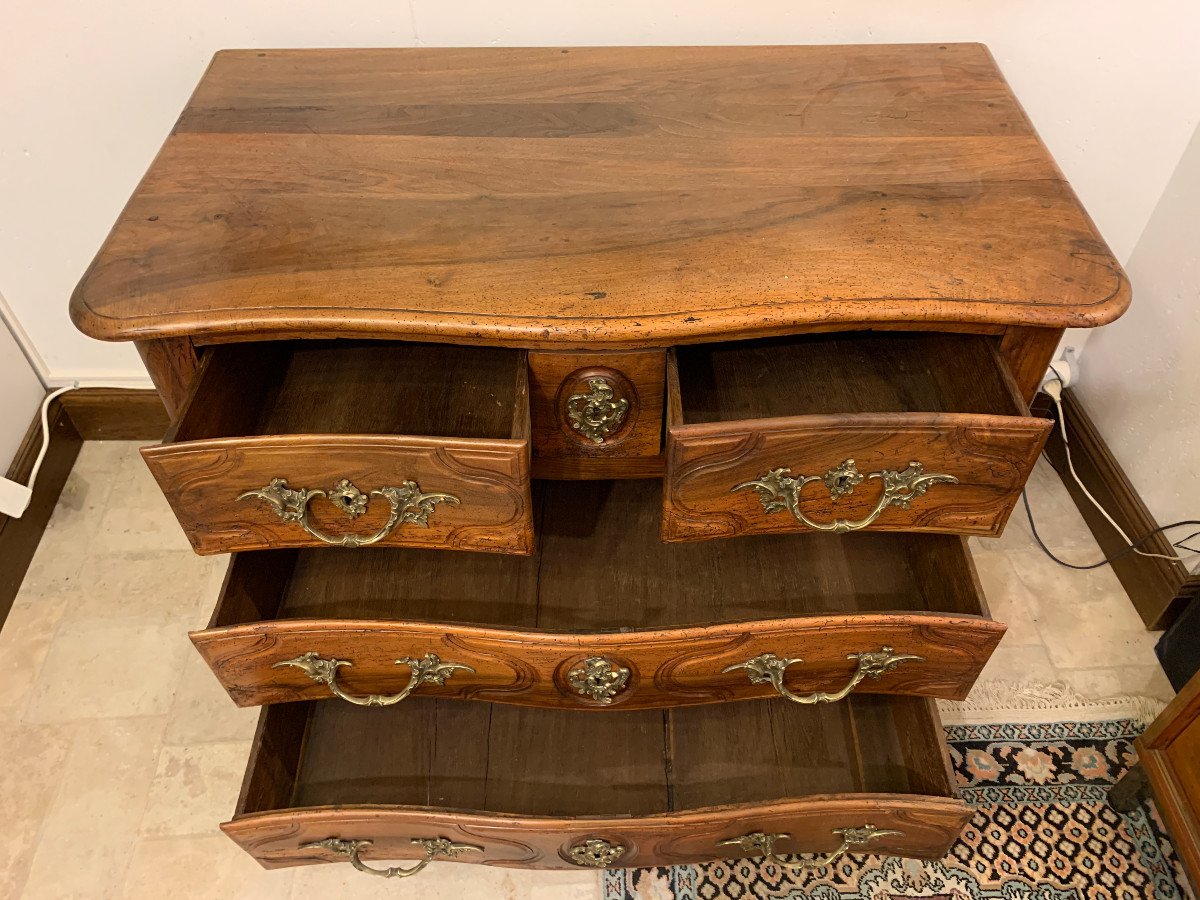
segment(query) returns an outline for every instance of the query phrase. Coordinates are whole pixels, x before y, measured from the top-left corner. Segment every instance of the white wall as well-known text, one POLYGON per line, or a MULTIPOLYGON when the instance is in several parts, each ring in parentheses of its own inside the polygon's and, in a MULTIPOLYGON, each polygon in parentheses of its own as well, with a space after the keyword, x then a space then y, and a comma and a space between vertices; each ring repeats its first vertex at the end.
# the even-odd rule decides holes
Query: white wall
POLYGON ((0 316, 0 478, 7 471, 45 393, 43 385, 2 318, 0 316))
POLYGON ((1130 252, 1200 117, 1200 55, 1194 48, 1200 7, 1186 0, 847 0, 754 0, 620 0, 550 3, 545 0, 363 0, 330 4, 289 0, 122 0, 116 3, 7 0, 0 15, 0 285, 44 361, 50 380, 102 379, 143 373, 131 347, 102 345, 76 334, 65 315, 69 293, 163 139, 213 51, 223 47, 469 45, 798 43, 979 40, 989 44, 1035 123, 1120 258, 1130 252))
MULTIPOLYGON (((1159 523, 1200 518, 1200 240, 1200 129, 1193 137, 1127 266, 1135 291, 1135 301, 1126 316, 1094 334, 1083 357, 1079 395, 1113 452, 1159 523)), ((1191 533, 1186 529, 1174 534, 1177 540, 1191 533)))

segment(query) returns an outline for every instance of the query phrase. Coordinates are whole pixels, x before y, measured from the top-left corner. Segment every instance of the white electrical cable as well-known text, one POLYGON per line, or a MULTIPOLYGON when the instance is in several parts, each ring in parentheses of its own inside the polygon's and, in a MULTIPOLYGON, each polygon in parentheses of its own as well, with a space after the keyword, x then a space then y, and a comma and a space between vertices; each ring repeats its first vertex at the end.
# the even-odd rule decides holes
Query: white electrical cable
POLYGON ((1134 553, 1146 557, 1164 559, 1174 561, 1183 561, 1179 555, 1171 555, 1148 552, 1132 546, 1134 542, 1086 487, 1074 468, 1070 450, 1065 421, 1065 415, 1061 400, 1061 396, 1064 382, 1053 362, 1049 367, 1054 373, 1057 383, 1046 381, 1041 390, 1050 397, 1056 406, 1058 422, 1063 442, 1068 469, 1072 477, 1086 497, 1132 549, 1134 553))
POLYGON ((78 381, 51 391, 43 398, 40 409, 40 420, 42 443, 33 465, 26 485, 22 485, 2 479, 10 488, 14 485, 25 496, 18 498, 10 498, 10 502, 18 502, 19 508, 15 510, 6 510, 6 513, 14 517, 20 517, 27 508, 31 498, 33 488, 36 483, 40 469, 47 454, 50 442, 49 407, 53 400, 65 393, 82 388, 108 388, 129 389, 129 384, 119 385, 91 384, 81 385, 78 381))

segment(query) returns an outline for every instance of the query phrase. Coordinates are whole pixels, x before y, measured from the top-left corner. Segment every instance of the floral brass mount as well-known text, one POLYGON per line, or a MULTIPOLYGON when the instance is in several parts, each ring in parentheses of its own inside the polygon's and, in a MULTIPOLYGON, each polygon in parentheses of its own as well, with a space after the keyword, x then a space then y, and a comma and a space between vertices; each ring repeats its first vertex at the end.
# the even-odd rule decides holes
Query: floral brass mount
POLYGON ((567 681, 576 692, 604 705, 611 704, 616 694, 625 688, 630 674, 629 669, 617 665, 602 657, 597 656, 585 659, 567 673, 567 681))
POLYGON ((421 684, 429 683, 442 686, 455 670, 475 671, 472 667, 456 663, 442 662, 436 654, 428 653, 421 659, 407 657, 396 660, 394 664, 410 666, 411 672, 408 685, 399 693, 390 695, 371 694, 363 696, 357 696, 346 693, 337 682, 337 670, 341 667, 351 667, 352 663, 345 660, 322 657, 311 651, 292 659, 274 663, 272 668, 291 667, 301 668, 314 682, 326 685, 335 696, 355 705, 373 707, 391 706, 404 700, 421 684))
POLYGON ((587 378, 588 393, 571 395, 566 402, 569 425, 596 444, 601 444, 624 423, 629 407, 629 401, 624 398, 615 398, 616 388, 608 379, 601 377, 587 378))
POLYGON ((363 536, 351 534, 332 536, 322 533, 309 522, 309 503, 313 497, 324 496, 353 520, 367 510, 369 498, 347 479, 342 479, 329 491, 319 489, 289 488, 285 478, 275 478, 264 487, 241 494, 237 499, 241 501, 252 498, 266 501, 281 521, 298 523, 310 536, 330 545, 349 547, 367 546, 383 540, 399 525, 408 523, 425 528, 436 504, 443 502, 458 505, 458 497, 444 493, 422 493, 416 482, 409 480, 403 482, 400 487, 387 487, 371 491, 370 496, 383 496, 389 504, 390 514, 386 523, 374 534, 363 536))
POLYGON ((745 669, 752 684, 771 683, 779 694, 791 701, 807 705, 839 701, 845 698, 866 678, 877 679, 907 661, 923 661, 923 657, 909 654, 896 654, 891 647, 885 646, 878 651, 848 654, 847 659, 857 661, 856 671, 846 685, 836 693, 819 692, 803 695, 793 693, 784 683, 784 673, 789 666, 803 662, 801 658, 783 659, 772 653, 764 653, 745 662, 727 666, 722 673, 745 669))
POLYGON ((626 846, 619 844, 613 844, 601 839, 587 839, 582 843, 571 848, 567 854, 570 860, 577 865, 596 868, 608 868, 626 852, 626 846))
POLYGON ((336 855, 346 857, 354 868, 367 874, 385 878, 400 878, 409 877, 417 874, 436 858, 441 857, 454 858, 467 851, 482 852, 483 848, 475 845, 455 843, 445 838, 413 838, 411 843, 422 846, 425 852, 423 859, 411 867, 405 868, 397 866, 384 869, 376 869, 366 865, 361 858, 361 851, 373 843, 369 840, 348 840, 333 837, 301 845, 301 849, 321 849, 336 855))
POLYGON ((853 459, 846 459, 838 466, 820 475, 804 475, 793 477, 789 468, 774 468, 755 480, 735 485, 730 492, 751 488, 756 490, 765 512, 770 513, 787 510, 801 523, 815 530, 840 534, 865 528, 874 522, 885 509, 893 505, 907 510, 912 500, 924 495, 931 486, 939 483, 954 484, 959 482, 955 476, 933 473, 925 474, 922 463, 912 460, 906 469, 900 471, 890 470, 869 473, 865 478, 882 480, 883 490, 875 506, 867 516, 856 521, 839 518, 822 524, 809 518, 800 510, 800 493, 807 484, 819 481, 824 483, 833 500, 852 494, 856 486, 864 480, 853 459))
POLYGON ((773 852, 776 841, 789 839, 790 835, 786 833, 770 834, 756 832, 720 842, 719 846, 735 846, 746 853, 764 857, 766 861, 791 871, 803 871, 830 866, 850 850, 866 847, 871 841, 882 837, 903 836, 903 832, 877 828, 870 824, 833 830, 833 834, 841 838, 841 845, 833 852, 824 856, 795 863, 784 862, 773 852))

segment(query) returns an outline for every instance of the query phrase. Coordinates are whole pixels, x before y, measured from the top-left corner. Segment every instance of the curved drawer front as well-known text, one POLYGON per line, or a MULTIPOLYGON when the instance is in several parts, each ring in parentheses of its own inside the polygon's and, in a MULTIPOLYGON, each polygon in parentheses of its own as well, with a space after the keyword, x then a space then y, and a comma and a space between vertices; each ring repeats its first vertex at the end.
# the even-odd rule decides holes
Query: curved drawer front
POLYGON ((667 477, 664 492, 663 539, 670 541, 698 540, 758 533, 875 530, 997 535, 1002 530, 1050 430, 1050 421, 1030 417, 959 414, 900 413, 802 417, 672 426, 667 433, 667 477))
POLYGON ((937 859, 947 851, 971 814, 963 802, 942 797, 861 794, 740 805, 645 817, 577 819, 452 813, 420 808, 304 808, 239 816, 221 826, 226 833, 267 868, 346 861, 347 855, 326 843, 332 837, 344 842, 371 842, 360 851, 363 863, 383 868, 370 860, 420 860, 426 855, 420 840, 444 839, 462 848, 452 856, 454 861, 533 869, 562 869, 659 866, 761 856, 761 847, 742 848, 740 840, 758 834, 788 836, 775 842, 774 851, 796 864, 807 854, 826 858, 844 844, 844 831, 870 825, 877 832, 889 832, 847 847, 847 852, 937 859))
POLYGON ((337 691, 361 701, 368 696, 393 697, 407 690, 421 695, 548 707, 607 710, 682 706, 788 695, 802 703, 821 691, 828 702, 850 692, 922 695, 947 699, 964 699, 1004 632, 1004 625, 982 617, 922 613, 819 616, 615 634, 563 634, 456 625, 386 621, 282 620, 195 631, 191 638, 235 701, 242 706, 331 698, 337 691), (339 660, 332 686, 327 668, 339 660))
POLYGON ((298 435, 211 439, 168 444, 142 449, 143 455, 197 552, 204 554, 285 547, 366 546, 419 547, 529 554, 533 548, 528 441, 360 435, 298 435))

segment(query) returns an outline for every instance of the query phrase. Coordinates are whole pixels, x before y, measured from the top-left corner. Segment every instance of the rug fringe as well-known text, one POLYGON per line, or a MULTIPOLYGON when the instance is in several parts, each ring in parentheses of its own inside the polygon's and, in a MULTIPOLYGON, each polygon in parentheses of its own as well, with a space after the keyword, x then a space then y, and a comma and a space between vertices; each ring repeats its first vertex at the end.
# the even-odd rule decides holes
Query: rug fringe
POLYGON ((1049 683, 1026 681, 1018 682, 991 681, 977 683, 966 701, 937 701, 944 721, 954 724, 1050 722, 1055 721, 1097 721, 1113 719, 1134 719, 1146 727, 1162 710, 1167 703, 1152 697, 1126 695, 1099 699, 1086 697, 1066 682, 1049 683))

